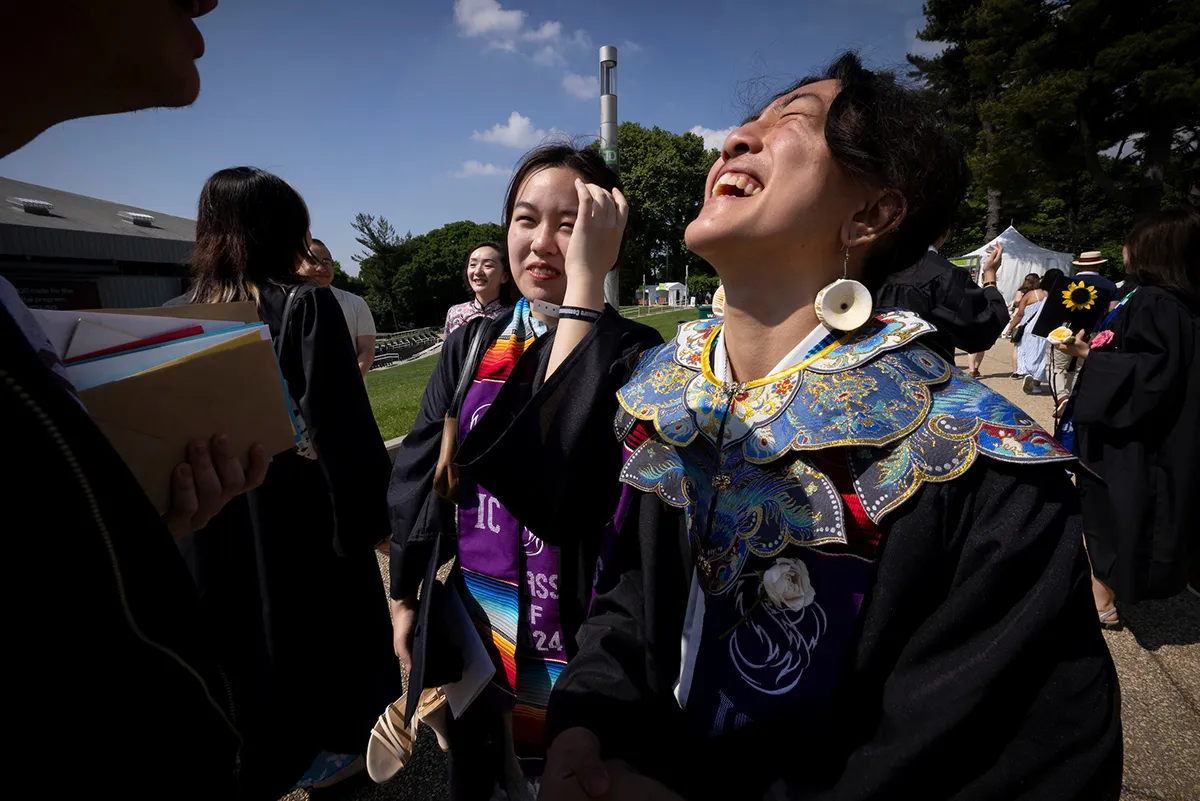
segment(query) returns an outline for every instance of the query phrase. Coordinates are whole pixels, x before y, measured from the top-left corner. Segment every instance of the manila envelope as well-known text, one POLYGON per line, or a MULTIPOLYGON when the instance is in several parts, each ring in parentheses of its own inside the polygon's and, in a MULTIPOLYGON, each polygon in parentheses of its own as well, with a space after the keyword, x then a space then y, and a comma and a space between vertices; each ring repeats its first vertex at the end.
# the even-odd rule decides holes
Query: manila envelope
POLYGON ((250 323, 260 322, 256 303, 249 301, 242 302, 185 304, 187 305, 120 309, 98 309, 90 311, 112 314, 128 314, 149 316, 172 317, 250 323))
POLYGON ((258 442, 271 456, 294 447, 295 433, 282 379, 270 340, 259 340, 233 348, 205 354, 78 393, 89 414, 130 468, 161 515, 170 505, 171 472, 186 456, 186 445, 194 439, 208 440, 215 434, 224 432, 245 467, 250 446, 258 442))

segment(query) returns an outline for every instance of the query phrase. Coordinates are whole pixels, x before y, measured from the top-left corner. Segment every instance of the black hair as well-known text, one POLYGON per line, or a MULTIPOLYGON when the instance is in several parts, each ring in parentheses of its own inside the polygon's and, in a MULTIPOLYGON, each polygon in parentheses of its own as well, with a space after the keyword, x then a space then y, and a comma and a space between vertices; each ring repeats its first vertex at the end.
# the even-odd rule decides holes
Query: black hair
POLYGON ((937 238, 952 228, 969 183, 969 174, 961 147, 947 134, 948 115, 917 90, 899 83, 894 74, 867 70, 856 53, 848 52, 837 57, 821 74, 805 78, 777 97, 787 95, 808 84, 826 80, 836 81, 840 87, 826 115, 824 137, 835 162, 853 179, 897 192, 903 197, 905 212, 899 226, 870 245, 864 265, 864 280, 873 290, 890 274, 914 264, 937 238))
POLYGON ((253 167, 236 167, 218 171, 207 180, 200 194, 196 226, 196 245, 190 262, 194 279, 193 302, 259 301, 259 287, 268 282, 291 284, 302 280, 295 272, 301 260, 314 258, 307 243, 310 221, 308 209, 300 195, 282 179, 268 172, 253 167))
POLYGON ((474 293, 467 276, 471 257, 478 249, 486 247, 494 249, 498 252, 503 273, 509 279, 500 286, 499 299, 506 305, 511 305, 515 302, 517 294, 509 262, 506 247, 493 240, 485 240, 474 245, 468 250, 464 260, 463 275, 464 285, 468 292, 474 293))
POLYGON ((618 176, 609 168, 597 150, 578 146, 572 143, 554 143, 537 147, 525 154, 518 166, 508 186, 502 220, 505 230, 509 228, 520 188, 529 177, 543 169, 554 168, 565 168, 576 172, 585 183, 595 184, 610 192, 615 188, 621 188, 618 176))
POLYGON ((328 250, 328 248, 323 241, 317 238, 312 238, 312 244, 320 246, 328 250))
POLYGON ((1057 268, 1051 268, 1043 275, 1038 288, 1047 291, 1051 289, 1056 280, 1063 277, 1066 274, 1061 270, 1057 268))
POLYGON ((1128 250, 1130 271, 1134 274, 1139 285, 1159 287, 1174 294, 1195 310, 1200 306, 1200 211, 1180 206, 1150 214, 1135 225, 1125 243, 1128 250))

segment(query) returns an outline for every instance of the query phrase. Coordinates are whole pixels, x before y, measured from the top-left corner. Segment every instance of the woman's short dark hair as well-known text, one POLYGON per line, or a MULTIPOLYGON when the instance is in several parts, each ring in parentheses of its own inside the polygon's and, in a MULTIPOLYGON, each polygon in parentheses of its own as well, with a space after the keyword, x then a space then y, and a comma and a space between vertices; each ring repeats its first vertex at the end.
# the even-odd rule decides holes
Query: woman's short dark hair
POLYGON ((269 282, 288 284, 300 281, 295 271, 301 260, 313 258, 307 242, 310 222, 307 206, 299 194, 282 179, 268 172, 252 167, 235 167, 218 171, 207 180, 200 194, 196 227, 196 245, 190 262, 194 279, 193 302, 258 301, 260 287, 269 282))
POLYGON ((615 188, 620 188, 619 178, 607 165, 597 150, 578 146, 572 143, 561 142, 540 146, 526 153, 517 168, 508 186, 503 214, 503 222, 506 232, 511 223, 520 188, 529 177, 544 169, 561 167, 574 171, 587 183, 595 184, 611 192, 615 188))
POLYGON ((1026 275, 1018 291, 1023 293, 1038 289, 1040 285, 1041 277, 1039 274, 1032 272, 1026 275))
POLYGON ((463 275, 464 286, 469 292, 473 293, 467 274, 470 264, 471 256, 478 250, 485 247, 496 250, 498 254, 503 273, 509 279, 501 285, 499 297, 507 306, 515 302, 516 292, 506 249, 502 244, 492 240, 486 240, 476 244, 469 249, 464 262, 463 275))
POLYGON ((1038 288, 1047 291, 1052 288, 1055 281, 1064 276, 1064 272, 1057 268, 1050 268, 1041 278, 1040 283, 1038 288))
POLYGON ((1139 285, 1160 287, 1176 295, 1192 308, 1200 308, 1200 210, 1180 206, 1150 214, 1135 225, 1125 243, 1128 250, 1130 270, 1136 278, 1139 285))
POLYGON ((835 80, 841 86, 827 113, 824 135, 834 160, 850 177, 865 183, 895 190, 905 198, 906 214, 897 229, 872 243, 865 260, 865 282, 873 289, 892 273, 914 264, 937 238, 953 226, 970 179, 962 149, 947 133, 948 121, 945 112, 917 90, 901 84, 892 73, 868 71, 854 52, 838 56, 820 75, 808 77, 777 97, 790 94, 802 86, 825 80, 835 80))

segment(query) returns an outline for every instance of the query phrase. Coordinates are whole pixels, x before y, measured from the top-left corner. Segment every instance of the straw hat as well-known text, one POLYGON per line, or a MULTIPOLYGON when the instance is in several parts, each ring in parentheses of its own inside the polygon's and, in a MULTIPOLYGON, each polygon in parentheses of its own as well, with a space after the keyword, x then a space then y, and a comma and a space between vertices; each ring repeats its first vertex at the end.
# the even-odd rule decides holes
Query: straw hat
POLYGON ((1102 257, 1101 251, 1090 251, 1081 253, 1078 259, 1072 262, 1073 266, 1086 267, 1097 266, 1106 263, 1108 260, 1102 257))

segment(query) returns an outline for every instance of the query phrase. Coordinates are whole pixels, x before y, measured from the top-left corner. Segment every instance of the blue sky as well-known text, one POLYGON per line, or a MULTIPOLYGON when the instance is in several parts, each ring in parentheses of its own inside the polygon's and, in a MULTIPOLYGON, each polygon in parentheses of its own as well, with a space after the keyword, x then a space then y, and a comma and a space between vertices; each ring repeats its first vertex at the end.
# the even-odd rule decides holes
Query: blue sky
POLYGON ((344 266, 356 273, 353 219, 358 211, 385 216, 400 230, 417 234, 455 220, 498 221, 508 174, 525 149, 553 130, 584 136, 598 134, 597 53, 601 44, 619 47, 618 89, 620 118, 679 132, 696 129, 712 139, 746 115, 745 96, 763 78, 762 90, 779 87, 850 46, 876 66, 901 65, 906 51, 930 47, 913 36, 922 25, 920 0, 614 0, 607 2, 520 0, 223 0, 214 12, 198 21, 207 43, 200 98, 193 107, 73 121, 57 127, 0 163, 3 176, 191 218, 205 177, 223 167, 246 164, 272 170, 293 184, 310 204, 314 236, 324 239, 344 266))

